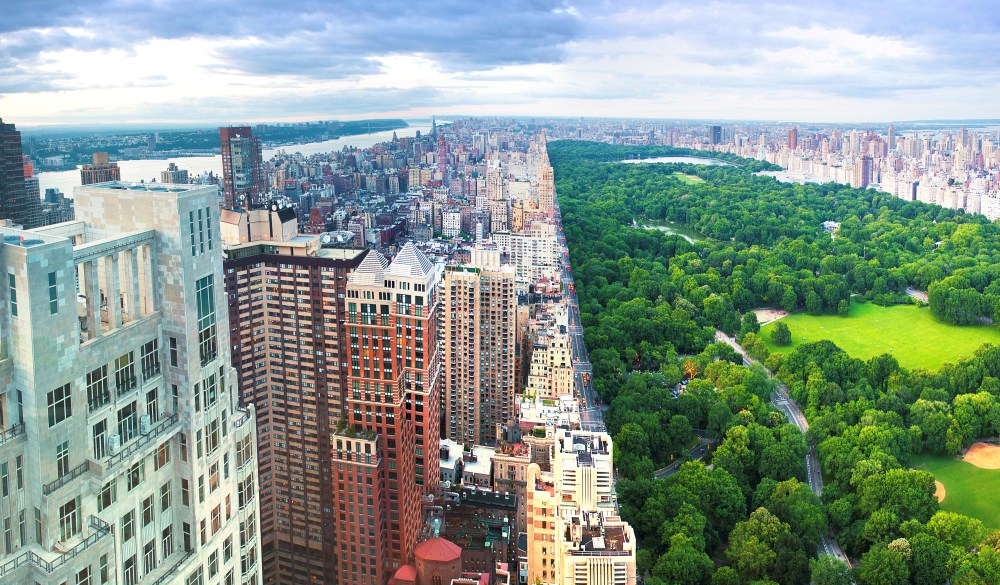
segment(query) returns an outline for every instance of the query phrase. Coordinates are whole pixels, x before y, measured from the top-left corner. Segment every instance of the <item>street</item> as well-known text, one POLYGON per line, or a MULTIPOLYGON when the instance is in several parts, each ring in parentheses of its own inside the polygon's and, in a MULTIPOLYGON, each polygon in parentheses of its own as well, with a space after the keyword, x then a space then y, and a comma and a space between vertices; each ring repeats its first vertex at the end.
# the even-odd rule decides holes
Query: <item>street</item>
MULTIPOLYGON (((781 382, 775 379, 778 383, 777 390, 771 394, 771 404, 784 414, 787 419, 794 424, 805 434, 808 429, 808 423, 799 404, 788 396, 787 389, 781 382)), ((817 496, 822 495, 823 487, 822 470, 814 447, 810 446, 806 459, 807 480, 810 487, 817 496)), ((843 552, 838 542, 828 535, 824 535, 819 546, 823 554, 833 555, 849 563, 849 559, 843 552)), ((731 337, 720 331, 716 330, 716 339, 730 345, 742 356, 745 365, 759 363, 747 355, 741 346, 731 337)), ((767 371, 768 375, 774 379, 771 372, 767 371)))

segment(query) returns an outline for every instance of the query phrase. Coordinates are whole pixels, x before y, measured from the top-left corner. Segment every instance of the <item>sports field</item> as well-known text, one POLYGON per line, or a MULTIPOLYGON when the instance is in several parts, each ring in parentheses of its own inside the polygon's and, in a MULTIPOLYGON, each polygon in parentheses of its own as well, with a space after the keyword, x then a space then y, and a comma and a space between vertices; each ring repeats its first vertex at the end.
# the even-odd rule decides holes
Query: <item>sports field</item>
POLYGON ((691 184, 700 183, 705 181, 700 177, 696 176, 678 172, 674 172, 673 176, 679 180, 684 183, 691 184))
POLYGON ((995 495, 1000 492, 1000 470, 992 469, 983 469, 953 456, 924 455, 913 457, 911 461, 912 467, 931 472, 939 482, 943 484, 945 492, 944 499, 939 503, 942 510, 963 514, 980 520, 990 529, 1000 528, 1000 504, 995 495))
POLYGON ((790 346, 776 346, 771 342, 770 333, 774 326, 774 322, 761 329, 761 336, 770 352, 786 352, 803 343, 829 339, 852 356, 865 360, 889 352, 903 367, 935 370, 947 362, 956 363, 960 358, 969 356, 984 343, 1000 343, 1000 330, 991 326, 957 326, 938 321, 931 313, 929 308, 906 305, 883 307, 870 303, 852 303, 847 317, 832 315, 813 316, 801 311, 781 319, 791 330, 792 342, 790 346))

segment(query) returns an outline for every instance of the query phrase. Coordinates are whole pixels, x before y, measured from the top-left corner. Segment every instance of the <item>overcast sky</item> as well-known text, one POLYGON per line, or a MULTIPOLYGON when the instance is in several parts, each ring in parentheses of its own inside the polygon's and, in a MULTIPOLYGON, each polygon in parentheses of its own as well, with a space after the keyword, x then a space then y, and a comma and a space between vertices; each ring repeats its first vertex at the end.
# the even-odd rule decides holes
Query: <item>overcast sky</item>
POLYGON ((1000 117, 1000 9, 994 0, 867 0, 764 2, 689 0, 683 2, 494 0, 480 1, 326 0, 0 0, 0 117, 18 124, 148 122, 237 122, 449 115, 533 115, 795 120, 800 121, 876 121, 1000 117))

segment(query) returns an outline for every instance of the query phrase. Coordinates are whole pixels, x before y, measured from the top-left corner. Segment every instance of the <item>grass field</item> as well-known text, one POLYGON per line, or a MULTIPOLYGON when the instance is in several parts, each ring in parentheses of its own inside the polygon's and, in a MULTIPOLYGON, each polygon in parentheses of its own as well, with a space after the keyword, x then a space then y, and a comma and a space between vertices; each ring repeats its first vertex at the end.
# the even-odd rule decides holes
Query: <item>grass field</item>
POLYGON ((980 520, 990 529, 1000 528, 1000 504, 995 497, 1000 491, 1000 470, 982 469, 951 456, 926 455, 914 457, 910 464, 915 468, 931 472, 945 487, 945 500, 939 505, 942 510, 963 514, 980 520))
POLYGON ((705 181, 700 177, 696 176, 678 172, 674 172, 673 176, 679 180, 684 183, 691 184, 700 183, 705 181))
POLYGON ((833 315, 814 316, 801 312, 790 315, 780 320, 790 328, 793 343, 788 346, 776 346, 771 342, 770 335, 774 322, 762 328, 761 334, 770 352, 786 352, 801 344, 826 339, 831 340, 852 356, 865 360, 884 353, 892 354, 902 366, 911 369, 921 367, 934 371, 947 362, 956 362, 963 357, 970 356, 981 345, 989 342, 1000 343, 1000 330, 990 326, 957 326, 938 321, 926 307, 922 308, 912 305, 881 307, 872 303, 852 303, 848 317, 833 315))

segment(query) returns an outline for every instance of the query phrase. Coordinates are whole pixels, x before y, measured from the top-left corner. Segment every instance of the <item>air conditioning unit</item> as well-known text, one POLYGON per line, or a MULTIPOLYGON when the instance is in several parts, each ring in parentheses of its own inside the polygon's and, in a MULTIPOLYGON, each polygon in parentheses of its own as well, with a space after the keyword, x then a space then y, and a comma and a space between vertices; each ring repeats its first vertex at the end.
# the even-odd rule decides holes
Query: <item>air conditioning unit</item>
POLYGON ((150 432, 152 424, 151 418, 149 414, 143 414, 140 418, 140 433, 144 435, 148 434, 150 432))
POLYGON ((117 454, 121 447, 121 440, 119 434, 111 434, 108 440, 108 453, 113 456, 117 454))

